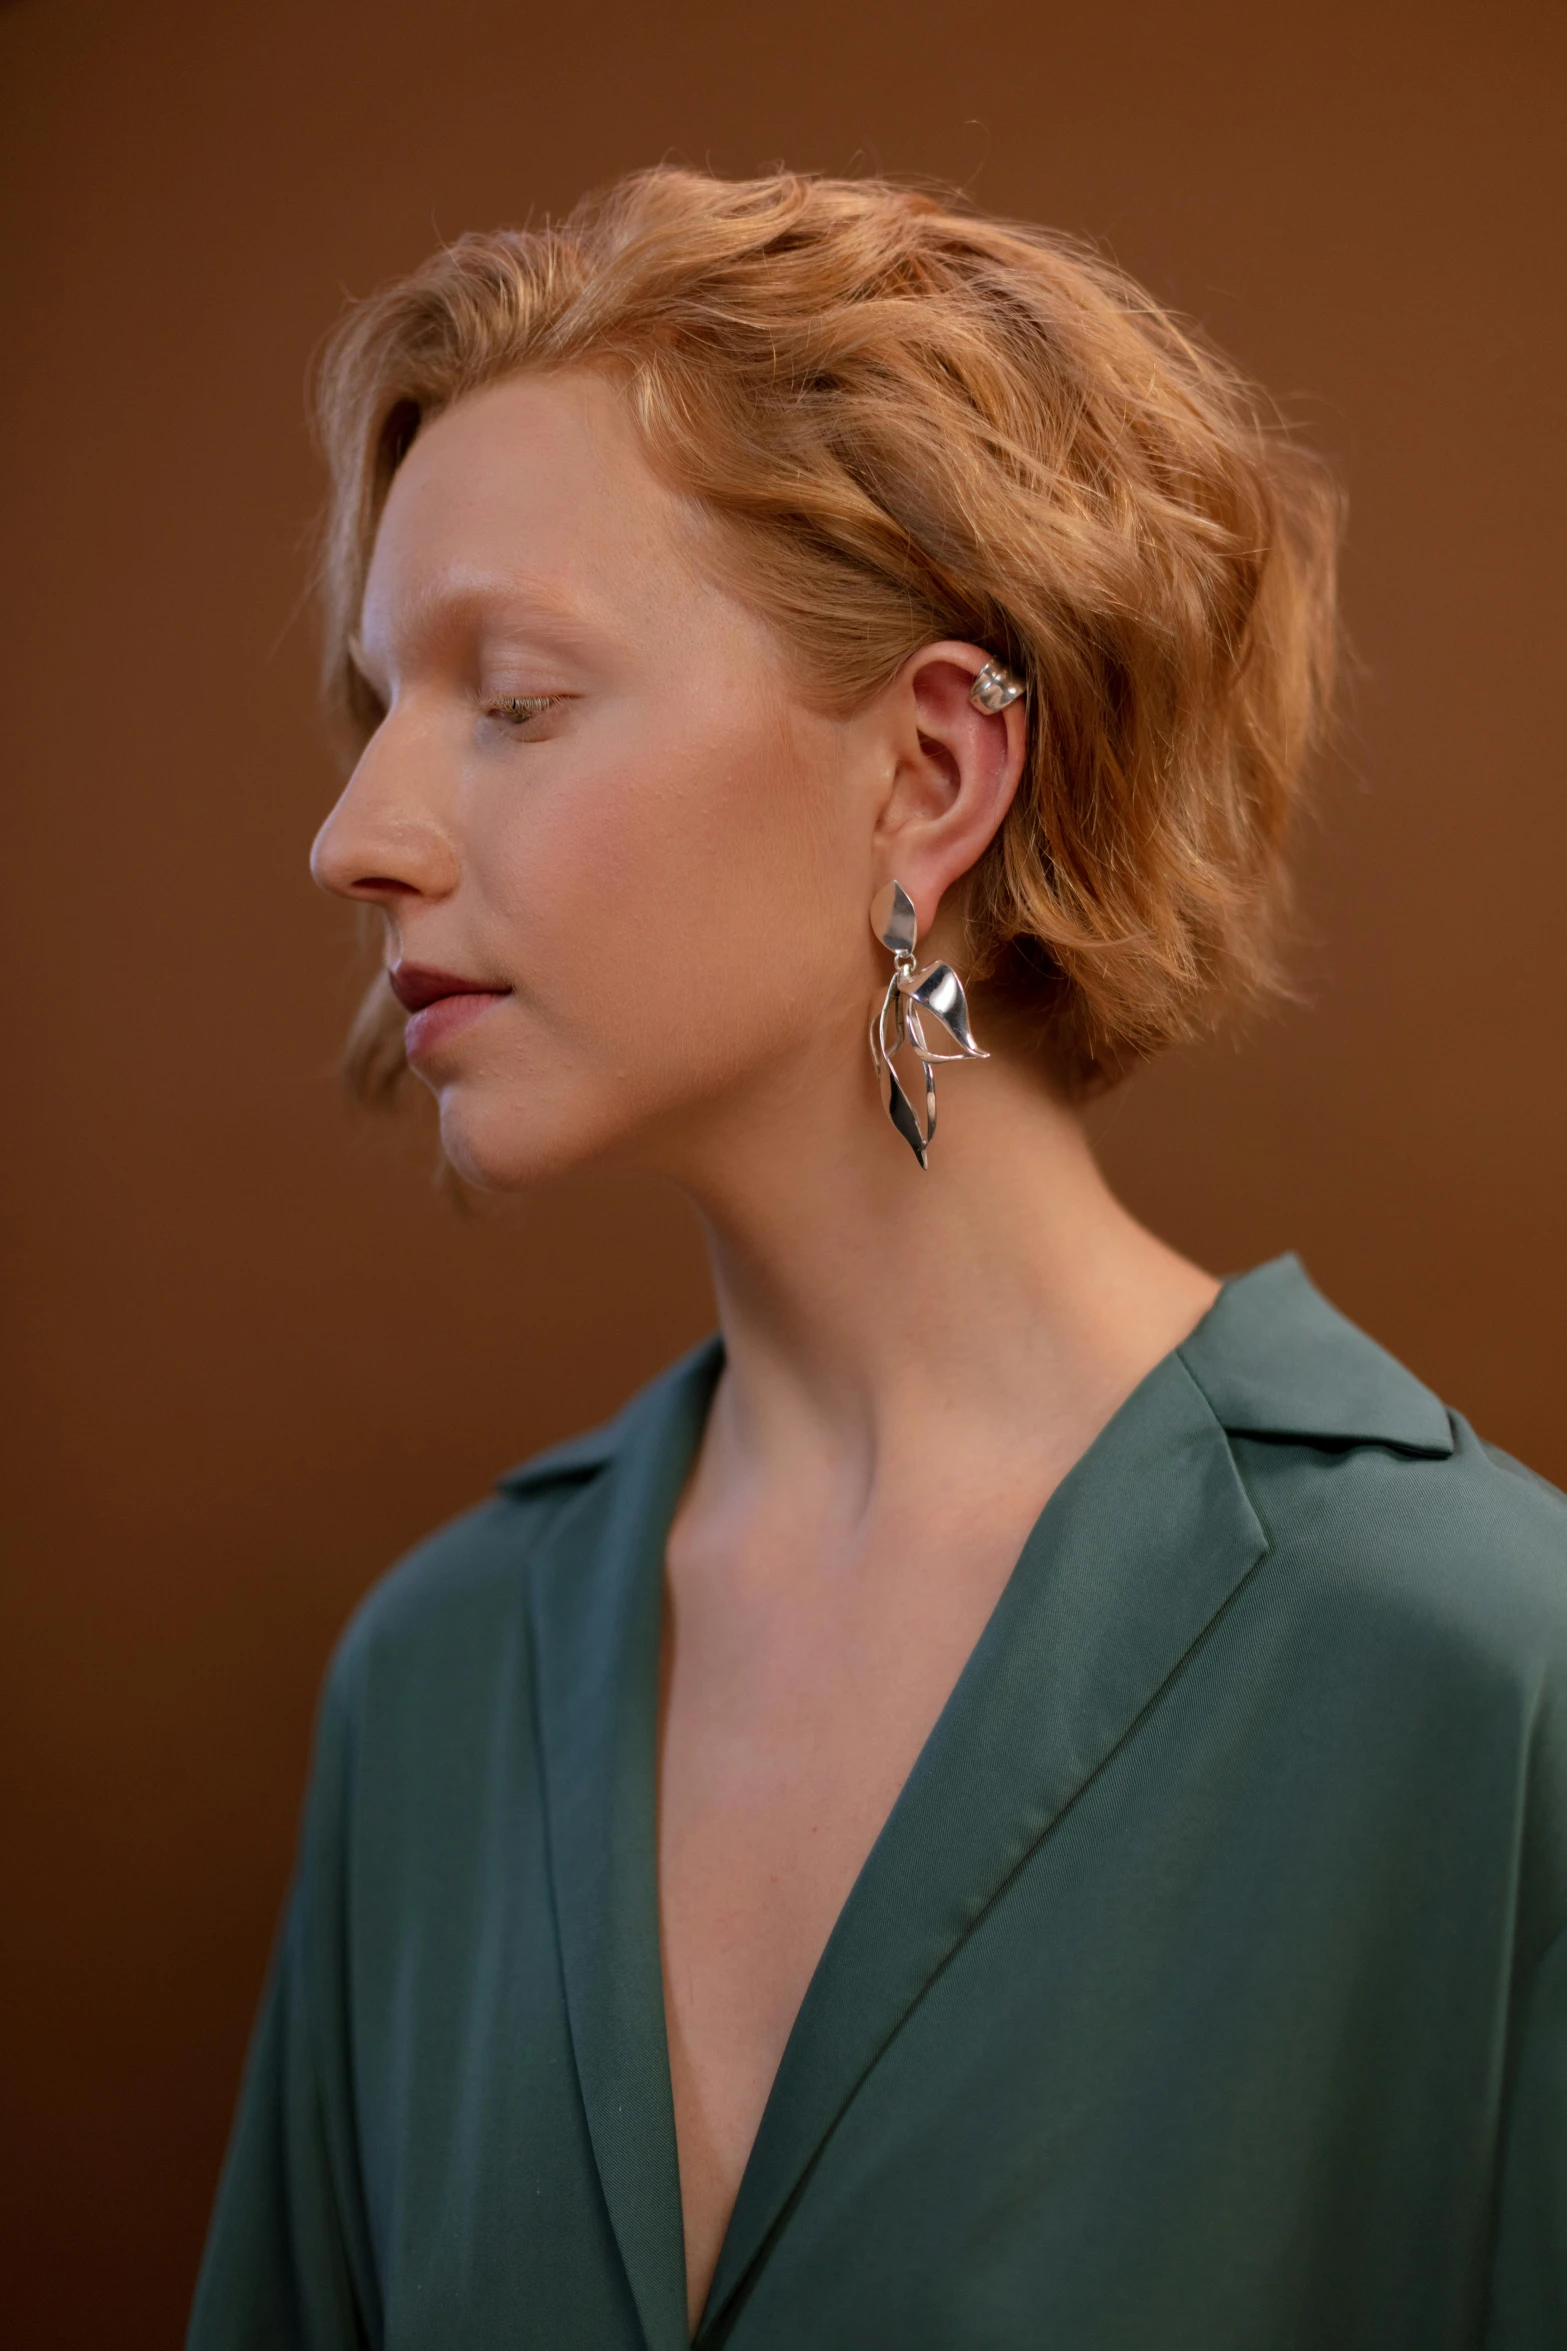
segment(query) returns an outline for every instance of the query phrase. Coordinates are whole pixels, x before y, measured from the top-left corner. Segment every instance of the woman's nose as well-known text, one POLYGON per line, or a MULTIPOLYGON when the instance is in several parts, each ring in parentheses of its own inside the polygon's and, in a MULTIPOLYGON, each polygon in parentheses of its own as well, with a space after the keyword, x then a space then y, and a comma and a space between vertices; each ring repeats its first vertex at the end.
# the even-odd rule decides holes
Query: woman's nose
POLYGON ((313 878, 322 890, 356 901, 389 904, 415 897, 443 897, 455 887, 459 867, 455 848, 438 813, 412 786, 383 729, 367 748, 312 846, 310 865, 313 878))

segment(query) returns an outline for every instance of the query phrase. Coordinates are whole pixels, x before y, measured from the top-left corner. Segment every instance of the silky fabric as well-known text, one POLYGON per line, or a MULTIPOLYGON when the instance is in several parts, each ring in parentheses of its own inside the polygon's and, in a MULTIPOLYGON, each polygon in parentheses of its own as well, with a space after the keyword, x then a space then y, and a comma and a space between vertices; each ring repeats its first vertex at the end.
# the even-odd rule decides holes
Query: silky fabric
MULTIPOLYGON (((840 1915, 788 2039, 695 2340, 740 2351, 1034 2351, 1561 2351, 1567 2344, 1567 1503, 1499 1453, 1323 1301, 1292 1258, 1231 1281, 1189 1340, 1156 1365, 1053 1494, 840 1915)), ((297 1872, 251 2057, 190 2328, 190 2351, 674 2351, 690 2342, 657 1919, 655 1766, 665 1540, 723 1359, 716 1340, 653 1383, 609 1427, 524 1465, 490 1501, 425 1543, 369 1596, 341 1644, 326 1687, 297 1872)))

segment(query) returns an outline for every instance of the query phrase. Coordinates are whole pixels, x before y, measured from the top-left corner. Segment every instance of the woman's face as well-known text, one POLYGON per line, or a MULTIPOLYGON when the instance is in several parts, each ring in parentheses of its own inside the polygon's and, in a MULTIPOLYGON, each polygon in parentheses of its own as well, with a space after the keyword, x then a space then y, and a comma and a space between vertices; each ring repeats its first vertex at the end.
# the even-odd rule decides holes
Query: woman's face
POLYGON ((875 826, 888 781, 885 727, 824 717, 805 702, 777 639, 703 560, 708 523, 647 467, 615 387, 591 374, 516 377, 467 397, 421 432, 393 481, 369 568, 360 632, 363 665, 387 712, 314 846, 313 869, 322 887, 383 909, 393 983, 409 1006, 408 1059, 439 1100, 445 1150, 471 1181, 501 1187, 598 1158, 639 1161, 681 1176, 744 1112, 811 1083, 804 1060, 851 1068, 874 1113, 863 1026, 880 965, 866 919, 878 871, 875 826))

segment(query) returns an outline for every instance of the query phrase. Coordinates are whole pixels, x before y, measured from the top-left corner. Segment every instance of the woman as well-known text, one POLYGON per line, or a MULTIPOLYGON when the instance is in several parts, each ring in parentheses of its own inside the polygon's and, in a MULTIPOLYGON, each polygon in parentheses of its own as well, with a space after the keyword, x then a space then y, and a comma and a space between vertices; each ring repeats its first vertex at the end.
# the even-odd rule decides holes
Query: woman
POLYGON ((706 1225, 723 1332, 598 1431, 527 1464, 374 1592, 342 1643, 326 1692, 301 1860, 215 2218, 190 2340, 218 2346, 1069 2346, 1075 2351, 1530 2347, 1567 2342, 1567 1528, 1560 1499, 1493 1452, 1281 1261, 1223 1286, 1139 1227, 1109 1194, 1082 1134, 1082 1099, 1270 981, 1285 823, 1322 710, 1331 630, 1333 496, 1247 388, 1122 277, 1066 243, 880 185, 653 172, 546 232, 466 238, 350 317, 328 364, 331 678, 359 760, 313 854, 321 885, 385 916, 386 968, 352 1046, 364 1091, 418 1073, 461 1177, 498 1188, 594 1161, 650 1170, 685 1187, 706 1225))

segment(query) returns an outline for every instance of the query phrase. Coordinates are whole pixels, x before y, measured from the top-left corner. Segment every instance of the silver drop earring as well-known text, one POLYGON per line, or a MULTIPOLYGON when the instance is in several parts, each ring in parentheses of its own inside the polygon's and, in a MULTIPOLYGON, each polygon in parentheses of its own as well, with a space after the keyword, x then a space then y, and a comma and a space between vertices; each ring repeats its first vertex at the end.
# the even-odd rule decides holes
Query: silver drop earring
POLYGON ((935 1063, 990 1057, 974 1042, 963 985, 951 965, 940 961, 921 970, 916 968, 917 917, 911 898, 895 879, 877 893, 870 908, 870 923, 877 938, 894 955, 894 971, 870 1025, 870 1049, 891 1121, 925 1169, 936 1124, 935 1063), (924 1082, 923 1116, 902 1087, 893 1058, 906 1043, 922 1067, 924 1082), (949 1036, 957 1051, 937 1050, 928 1041, 926 1024, 931 1020, 949 1036))

